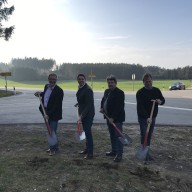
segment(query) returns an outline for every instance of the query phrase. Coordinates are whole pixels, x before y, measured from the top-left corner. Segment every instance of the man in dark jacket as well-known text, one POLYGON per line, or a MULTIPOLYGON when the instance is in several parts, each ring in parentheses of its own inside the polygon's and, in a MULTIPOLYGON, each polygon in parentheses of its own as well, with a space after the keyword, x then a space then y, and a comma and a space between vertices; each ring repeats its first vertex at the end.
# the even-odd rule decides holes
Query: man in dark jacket
POLYGON ((123 123, 125 120, 125 116, 124 103, 125 97, 124 92, 117 87, 116 88, 117 82, 116 77, 112 75, 111 74, 108 78, 107 76, 108 89, 105 90, 104 95, 101 102, 101 113, 105 113, 109 118, 109 121, 107 118, 108 131, 109 129, 112 150, 110 152, 106 152, 107 157, 108 156, 114 156, 114 162, 120 162, 122 159, 123 149, 123 145, 118 138, 119 136, 112 124, 113 123, 118 127, 121 132, 122 132, 122 127, 123 123))
POLYGON ((78 85, 79 83, 79 88, 76 94, 78 104, 77 102, 76 106, 78 106, 79 120, 77 121, 82 122, 83 128, 84 132, 85 130, 86 140, 86 149, 80 152, 80 154, 86 154, 85 159, 92 159, 93 157, 93 140, 91 128, 93 123, 93 119, 95 114, 94 101, 93 92, 86 82, 86 78, 84 74, 79 74, 77 77, 78 85))
MULTIPOLYGON (((151 123, 150 128, 148 136, 147 144, 148 148, 150 146, 151 136, 153 132, 155 124, 155 122, 158 112, 158 105, 163 105, 165 102, 165 100, 161 92, 158 88, 152 86, 152 77, 150 74, 146 73, 143 77, 143 81, 144 87, 137 91, 139 92, 136 93, 137 107, 138 121, 140 125, 141 143, 142 146, 144 144, 144 140, 148 124, 151 123), (152 100, 155 100, 156 103, 154 109, 152 120, 150 119, 150 115, 152 107, 152 100)), ((149 153, 148 154, 146 158, 146 161, 153 160, 153 159, 149 153)))
MULTIPOLYGON (((37 92, 36 91, 35 96, 39 96, 39 94, 42 98, 42 102, 44 106, 47 115, 43 117, 47 119, 51 128, 51 132, 52 130, 55 134, 55 136, 57 132, 58 122, 61 118, 62 120, 62 103, 64 94, 62 89, 56 84, 57 80, 57 75, 55 74, 50 74, 48 77, 49 84, 46 84, 43 92, 37 92)), ((58 143, 53 146, 49 146, 49 149, 46 151, 51 153, 50 154, 51 156, 55 154, 59 150, 58 145, 58 143)), ((42 108, 40 104, 39 110, 41 111, 42 115, 43 113, 42 108)))

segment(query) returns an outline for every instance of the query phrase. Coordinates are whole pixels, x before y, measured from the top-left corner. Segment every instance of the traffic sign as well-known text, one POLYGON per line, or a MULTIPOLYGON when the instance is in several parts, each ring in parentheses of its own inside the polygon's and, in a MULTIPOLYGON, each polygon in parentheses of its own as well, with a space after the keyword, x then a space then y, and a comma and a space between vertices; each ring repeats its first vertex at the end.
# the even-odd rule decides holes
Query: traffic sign
POLYGON ((1 71, 0 76, 11 76, 11 72, 2 72, 1 71))

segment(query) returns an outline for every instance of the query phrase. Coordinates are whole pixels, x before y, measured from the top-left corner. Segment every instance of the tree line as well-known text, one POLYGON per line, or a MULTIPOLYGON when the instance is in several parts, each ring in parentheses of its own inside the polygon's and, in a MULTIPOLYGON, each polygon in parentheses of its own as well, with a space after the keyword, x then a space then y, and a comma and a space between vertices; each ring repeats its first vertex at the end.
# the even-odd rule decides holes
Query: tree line
POLYGON ((192 66, 187 66, 182 68, 170 69, 161 68, 157 66, 143 66, 139 64, 114 63, 64 63, 60 65, 56 65, 56 61, 53 59, 47 59, 27 58, 27 57, 23 59, 19 58, 13 58, 9 64, 4 63, 0 63, 0 71, 11 71, 12 75, 11 79, 19 81, 25 81, 46 80, 49 73, 52 72, 56 73, 59 77, 60 80, 72 80, 76 79, 77 74, 82 73, 88 77, 93 76, 95 80, 101 80, 105 79, 108 75, 113 74, 119 79, 130 80, 132 79, 132 74, 135 74, 136 80, 141 80, 144 73, 148 72, 152 74, 153 78, 158 80, 165 79, 169 80, 172 79, 192 79, 192 66))

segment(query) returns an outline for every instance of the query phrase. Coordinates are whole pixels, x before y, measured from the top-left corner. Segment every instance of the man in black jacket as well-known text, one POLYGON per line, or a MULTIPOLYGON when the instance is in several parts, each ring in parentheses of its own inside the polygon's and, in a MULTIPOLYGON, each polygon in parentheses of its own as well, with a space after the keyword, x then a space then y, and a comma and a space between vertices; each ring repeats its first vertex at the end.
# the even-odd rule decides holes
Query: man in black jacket
MULTIPOLYGON (((165 102, 165 100, 161 92, 158 88, 152 86, 152 77, 150 74, 146 73, 143 77, 143 81, 144 87, 137 91, 139 92, 136 93, 137 107, 138 121, 140 125, 141 143, 142 146, 144 143, 144 139, 146 132, 148 124, 151 123, 150 128, 148 136, 147 144, 148 148, 150 146, 151 136, 153 132, 155 124, 155 122, 158 112, 158 105, 163 105, 165 102), (150 119, 150 115, 152 107, 152 100, 155 100, 156 102, 154 109, 152 120, 150 119)), ((153 160, 153 159, 149 153, 148 154, 146 158, 146 161, 153 160)))
MULTIPOLYGON (((55 74, 50 74, 48 77, 48 79, 49 83, 45 85, 44 90, 43 92, 37 92, 36 91, 35 96, 39 96, 39 94, 42 98, 42 102, 44 106, 47 116, 43 117, 47 119, 51 128, 51 132, 52 130, 55 134, 55 136, 57 132, 58 122, 61 118, 62 120, 62 103, 64 95, 63 90, 56 84, 57 80, 57 75, 55 74)), ((53 146, 49 146, 49 149, 46 151, 51 153, 50 154, 51 156, 55 154, 59 150, 58 145, 58 143, 53 146)), ((40 104, 39 110, 41 111, 42 115, 43 113, 41 106, 40 104)))
POLYGON ((109 121, 107 118, 108 131, 109 129, 112 150, 110 152, 106 152, 107 157, 108 156, 114 156, 114 162, 120 162, 122 159, 123 149, 123 145, 118 138, 119 136, 112 124, 113 123, 118 127, 121 132, 122 132, 122 127, 123 123, 125 120, 125 116, 124 103, 125 97, 124 92, 117 87, 116 88, 117 82, 116 77, 112 75, 111 75, 107 77, 108 89, 105 90, 104 95, 101 102, 101 108, 100 112, 103 113, 103 112, 109 117, 109 121))
POLYGON ((91 128, 93 123, 93 119, 95 114, 94 101, 93 92, 92 90, 86 82, 86 78, 84 74, 79 74, 77 77, 77 79, 79 86, 78 90, 76 94, 77 100, 78 103, 74 106, 78 106, 79 120, 77 121, 82 122, 83 128, 84 132, 85 130, 86 140, 86 149, 78 153, 82 154, 86 154, 85 159, 92 159, 93 157, 93 140, 91 128))

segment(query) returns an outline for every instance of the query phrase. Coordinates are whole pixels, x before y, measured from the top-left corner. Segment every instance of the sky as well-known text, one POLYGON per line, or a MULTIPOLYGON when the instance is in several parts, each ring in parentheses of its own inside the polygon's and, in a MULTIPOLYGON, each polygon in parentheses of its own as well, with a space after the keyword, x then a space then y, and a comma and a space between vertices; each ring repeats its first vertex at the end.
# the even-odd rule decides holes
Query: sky
POLYGON ((138 64, 145 66, 157 66, 168 69, 188 66, 192 66, 192 26, 191 22, 192 18, 192 0, 8 0, 7 6, 15 5, 15 11, 8 21, 3 23, 4 27, 14 25, 15 29, 14 33, 8 42, 0 38, 0 62, 10 62, 12 58, 36 57, 40 59, 44 58, 48 59, 51 58, 55 60, 58 65, 66 62, 73 63, 97 63, 101 62, 138 64))

